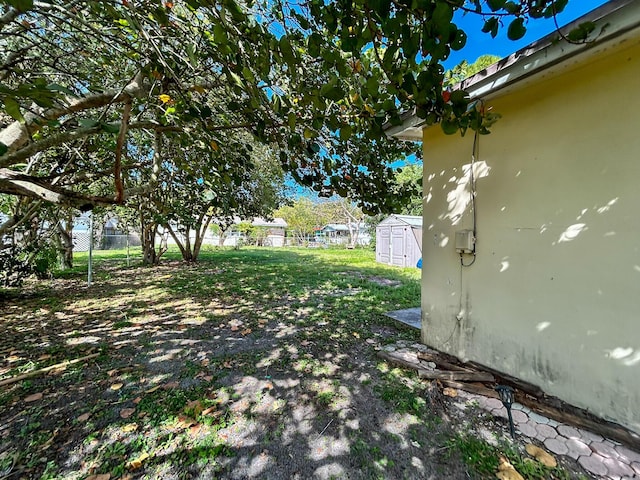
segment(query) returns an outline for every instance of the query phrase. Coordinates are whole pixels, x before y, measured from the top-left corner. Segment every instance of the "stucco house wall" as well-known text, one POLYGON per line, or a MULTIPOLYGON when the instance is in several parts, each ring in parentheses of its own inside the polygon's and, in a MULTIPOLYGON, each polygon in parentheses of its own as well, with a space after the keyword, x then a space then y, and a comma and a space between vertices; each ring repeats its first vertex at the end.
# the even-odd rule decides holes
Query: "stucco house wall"
POLYGON ((546 392, 640 433, 640 185, 640 34, 585 59, 569 59, 570 66, 541 74, 495 94, 486 100, 486 107, 503 114, 488 136, 479 136, 479 149, 474 168, 476 184, 477 258, 471 267, 462 267, 454 247, 455 231, 473 227, 469 187, 469 170, 474 136, 445 136, 439 128, 424 129, 424 219, 423 254, 429 261, 422 278, 422 338, 426 344, 464 359, 470 359, 539 385, 546 392))

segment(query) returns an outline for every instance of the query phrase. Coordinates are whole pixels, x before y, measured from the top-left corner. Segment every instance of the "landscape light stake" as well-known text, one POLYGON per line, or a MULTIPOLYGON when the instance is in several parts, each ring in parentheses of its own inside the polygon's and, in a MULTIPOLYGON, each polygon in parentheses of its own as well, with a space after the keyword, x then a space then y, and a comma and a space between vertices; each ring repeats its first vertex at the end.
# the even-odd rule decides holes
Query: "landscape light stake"
POLYGON ((515 439, 515 432, 511 410, 512 405, 514 400, 514 391, 512 387, 501 385, 495 386, 495 389, 499 395, 502 403, 507 410, 510 429, 510 432, 513 439, 515 439))

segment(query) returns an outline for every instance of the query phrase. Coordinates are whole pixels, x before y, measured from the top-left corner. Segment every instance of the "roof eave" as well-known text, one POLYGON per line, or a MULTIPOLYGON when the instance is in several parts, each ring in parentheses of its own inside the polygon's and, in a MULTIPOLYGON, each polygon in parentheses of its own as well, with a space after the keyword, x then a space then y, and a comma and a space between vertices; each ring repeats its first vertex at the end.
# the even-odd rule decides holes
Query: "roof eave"
MULTIPOLYGON (((507 88, 522 84, 526 80, 555 68, 559 70, 570 66, 569 59, 578 61, 619 44, 632 37, 640 25, 640 2, 633 0, 613 0, 561 28, 561 33, 566 34, 582 23, 590 21, 596 23, 596 31, 600 31, 600 35, 589 43, 574 44, 558 40, 558 32, 554 32, 507 57, 455 86, 454 90, 465 89, 472 100, 483 99, 487 100, 504 93, 507 88)), ((425 125, 423 120, 417 117, 415 110, 407 115, 401 125, 386 128, 387 135, 404 140, 421 141, 425 125)))

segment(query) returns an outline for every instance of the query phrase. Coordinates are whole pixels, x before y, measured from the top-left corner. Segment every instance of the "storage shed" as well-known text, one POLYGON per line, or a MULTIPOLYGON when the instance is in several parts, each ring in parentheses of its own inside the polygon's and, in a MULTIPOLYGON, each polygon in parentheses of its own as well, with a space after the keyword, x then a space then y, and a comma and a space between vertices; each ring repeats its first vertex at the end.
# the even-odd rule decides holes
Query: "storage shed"
POLYGON ((422 256, 422 217, 418 216, 398 215, 391 215, 380 223, 376 228, 376 262, 403 267, 415 267, 422 256))

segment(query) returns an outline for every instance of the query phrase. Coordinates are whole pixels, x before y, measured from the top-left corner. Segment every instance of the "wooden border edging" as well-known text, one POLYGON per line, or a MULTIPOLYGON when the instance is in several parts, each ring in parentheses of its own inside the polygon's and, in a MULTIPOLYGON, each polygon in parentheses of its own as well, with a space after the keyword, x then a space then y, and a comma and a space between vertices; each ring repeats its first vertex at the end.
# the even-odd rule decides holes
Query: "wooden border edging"
POLYGON ((621 425, 597 416, 586 410, 563 401, 556 397, 547 395, 540 387, 476 362, 463 362, 453 355, 431 349, 434 353, 417 353, 418 359, 433 362, 442 370, 433 370, 425 369, 414 363, 398 358, 383 351, 378 351, 377 355, 390 363, 417 371, 420 378, 439 381, 443 385, 472 393, 494 398, 499 398, 493 388, 497 384, 509 385, 515 389, 515 401, 535 412, 554 420, 581 428, 626 445, 633 450, 640 452, 640 435, 621 425))

